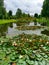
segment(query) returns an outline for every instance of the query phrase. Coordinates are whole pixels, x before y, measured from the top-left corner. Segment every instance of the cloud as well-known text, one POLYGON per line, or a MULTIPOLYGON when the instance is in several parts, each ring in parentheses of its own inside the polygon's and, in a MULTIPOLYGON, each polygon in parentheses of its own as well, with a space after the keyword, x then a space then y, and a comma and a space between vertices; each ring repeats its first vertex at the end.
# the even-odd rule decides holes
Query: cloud
POLYGON ((30 13, 32 16, 34 13, 38 13, 38 15, 41 11, 42 5, 44 0, 4 0, 5 6, 7 10, 7 11, 12 10, 14 15, 17 10, 17 8, 20 8, 23 12, 30 13))

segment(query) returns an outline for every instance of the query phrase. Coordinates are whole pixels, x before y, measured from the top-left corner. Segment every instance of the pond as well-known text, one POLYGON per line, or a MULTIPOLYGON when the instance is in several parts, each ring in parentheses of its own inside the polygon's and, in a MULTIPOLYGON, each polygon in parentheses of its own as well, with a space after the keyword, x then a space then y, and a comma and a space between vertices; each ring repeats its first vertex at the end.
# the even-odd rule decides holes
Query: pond
POLYGON ((34 25, 34 22, 30 22, 28 23, 12 23, 1 25, 0 26, 0 36, 6 36, 4 35, 9 36, 13 36, 18 35, 23 33, 28 34, 33 34, 42 35, 41 31, 42 31, 46 28, 42 27, 38 22, 37 25, 34 25))
POLYGON ((38 22, 37 25, 34 25, 34 22, 30 22, 28 23, 12 23, 1 25, 0 26, 0 36, 4 36, 2 37, 0 37, 0 65, 12 65, 10 64, 15 65, 43 65, 41 64, 45 65, 49 65, 49 37, 42 34, 42 33, 46 31, 47 32, 49 32, 45 30, 45 29, 49 30, 47 27, 43 26, 41 26, 38 22), (10 37, 11 38, 8 37, 9 35, 10 37), (37 35, 34 35, 35 34, 37 35))

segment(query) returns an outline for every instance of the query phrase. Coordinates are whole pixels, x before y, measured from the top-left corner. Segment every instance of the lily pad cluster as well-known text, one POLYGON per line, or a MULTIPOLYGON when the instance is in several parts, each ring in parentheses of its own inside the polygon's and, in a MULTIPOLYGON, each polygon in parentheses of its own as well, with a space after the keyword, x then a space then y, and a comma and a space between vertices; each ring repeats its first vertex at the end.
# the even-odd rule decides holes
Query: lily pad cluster
POLYGON ((12 38, 8 38, 4 37, 0 38, 0 65, 12 65, 11 63, 13 63, 13 65, 44 65, 49 65, 49 37, 44 36, 32 35, 23 34, 16 36, 12 38))
POLYGON ((17 26, 17 29, 20 30, 31 30, 42 29, 43 28, 44 30, 44 27, 42 26, 17 26))

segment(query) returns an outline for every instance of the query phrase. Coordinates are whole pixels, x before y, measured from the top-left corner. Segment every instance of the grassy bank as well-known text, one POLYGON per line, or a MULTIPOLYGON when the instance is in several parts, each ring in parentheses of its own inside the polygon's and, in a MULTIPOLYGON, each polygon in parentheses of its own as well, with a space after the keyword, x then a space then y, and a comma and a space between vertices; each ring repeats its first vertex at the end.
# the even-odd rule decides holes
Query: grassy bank
POLYGON ((11 23, 12 22, 16 22, 18 20, 11 19, 9 20, 0 20, 0 24, 11 23))
POLYGON ((10 20, 6 19, 2 19, 2 21, 0 18, 0 24, 2 24, 14 22, 28 22, 33 21, 33 18, 21 18, 19 19, 8 19, 10 20))
MULTIPOLYGON (((11 19, 7 20, 9 19, 5 20, 6 19, 0 20, 0 24, 2 24, 14 22, 24 23, 25 21, 25 23, 32 22, 36 19, 34 18, 22 18, 18 19, 11 19)), ((49 19, 43 18, 37 18, 37 20, 36 18, 37 22, 42 23, 46 23, 47 26, 49 26, 49 19)))
POLYGON ((15 19, 12 19, 8 20, 0 20, 0 24, 2 24, 14 22, 21 22, 19 23, 24 22, 29 22, 29 20, 23 19, 19 19, 13 20, 15 19))
POLYGON ((45 18, 39 18, 36 20, 40 23, 47 22, 47 19, 45 18))
POLYGON ((49 26, 49 19, 47 18, 40 18, 36 20, 38 21, 36 22, 42 23, 46 23, 47 26, 49 26))

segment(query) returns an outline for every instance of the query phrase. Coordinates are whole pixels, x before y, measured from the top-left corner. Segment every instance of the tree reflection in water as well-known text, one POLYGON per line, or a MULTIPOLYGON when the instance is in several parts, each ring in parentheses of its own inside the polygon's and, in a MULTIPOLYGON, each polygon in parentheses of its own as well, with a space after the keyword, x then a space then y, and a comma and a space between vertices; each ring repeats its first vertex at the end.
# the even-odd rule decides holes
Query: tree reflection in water
POLYGON ((8 23, 10 24, 4 24, 0 25, 0 36, 5 36, 8 30, 8 27, 13 27, 13 23, 8 23))

